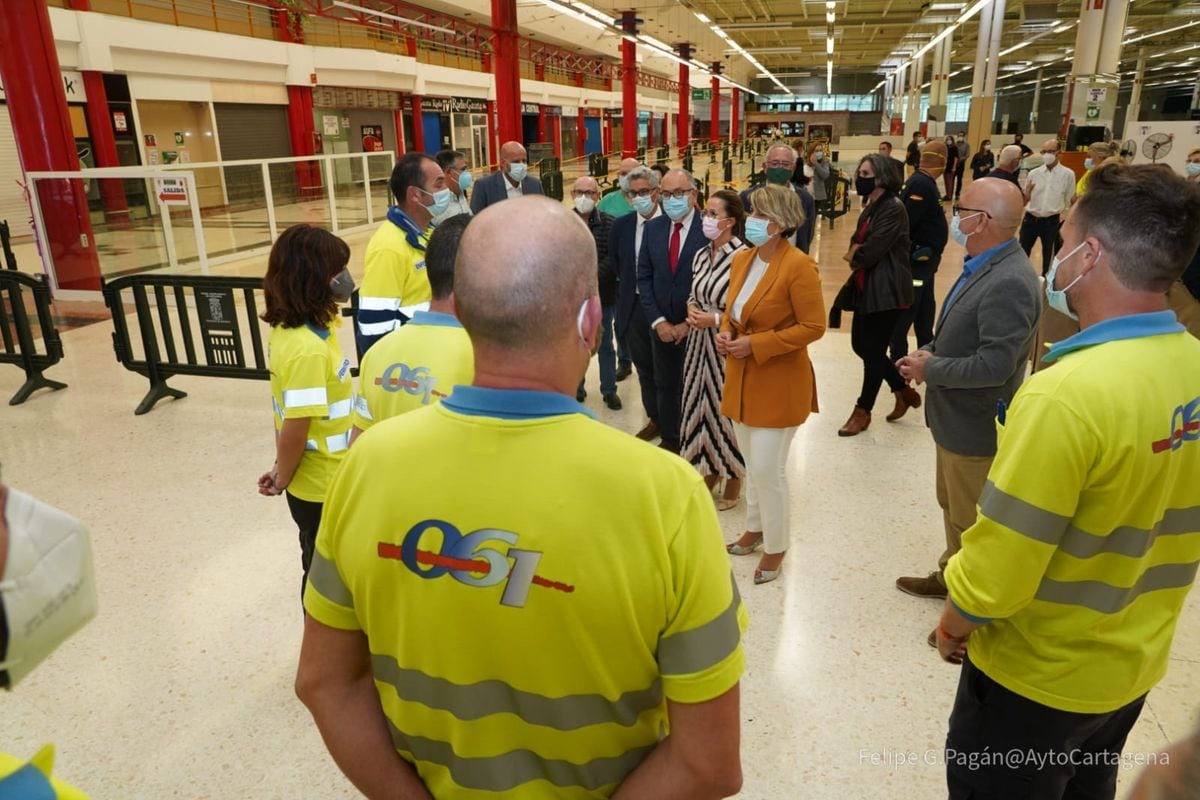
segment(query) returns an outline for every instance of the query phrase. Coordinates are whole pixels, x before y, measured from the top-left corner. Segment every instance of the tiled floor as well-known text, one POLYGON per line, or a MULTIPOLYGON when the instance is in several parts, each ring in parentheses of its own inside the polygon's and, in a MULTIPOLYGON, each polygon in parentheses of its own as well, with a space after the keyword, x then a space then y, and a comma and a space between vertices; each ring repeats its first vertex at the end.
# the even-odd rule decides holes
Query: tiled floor
MULTIPOLYGON (((99 617, 2 702, 0 749, 25 756, 47 741, 59 745, 59 772, 102 798, 354 798, 291 689, 302 623, 295 596, 299 549, 283 500, 258 497, 253 482, 272 462, 269 391, 262 382, 181 378, 171 380, 190 397, 165 403, 141 418, 131 414, 148 384, 114 362, 107 322, 65 332, 66 360, 49 372, 71 387, 0 411, 0 454, 4 479, 84 518, 93 532, 102 605, 99 617)), ((793 542, 781 581, 753 587, 754 557, 732 559, 751 618, 743 692, 744 799, 763 800, 944 797, 944 769, 936 763, 958 674, 924 643, 941 606, 899 594, 892 583, 899 574, 918 574, 934 565, 943 535, 933 490, 933 446, 918 413, 888 425, 880 416, 866 433, 849 441, 835 436, 857 394, 860 370, 845 333, 832 331, 812 348, 822 408, 797 434, 791 457, 793 542)), ((1169 673, 1151 696, 1126 752, 1149 753, 1188 733, 1194 721, 1200 684, 1200 601, 1193 595, 1179 628, 1169 673)), ((830 294, 841 283, 850 222, 822 231, 818 251, 830 294)), ((588 403, 603 421, 630 432, 643 424, 632 380, 620 385, 626 408, 617 414, 601 407, 593 363, 588 403)), ((942 294, 958 273, 962 250, 952 245, 943 262, 942 294)), ((742 532, 744 506, 720 515, 729 539, 742 532)), ((17 390, 19 371, 0 368, 0 398, 17 390)), ((1127 792, 1136 770, 1121 773, 1121 793, 1127 792)), ((357 266, 366 236, 353 240, 357 266)))

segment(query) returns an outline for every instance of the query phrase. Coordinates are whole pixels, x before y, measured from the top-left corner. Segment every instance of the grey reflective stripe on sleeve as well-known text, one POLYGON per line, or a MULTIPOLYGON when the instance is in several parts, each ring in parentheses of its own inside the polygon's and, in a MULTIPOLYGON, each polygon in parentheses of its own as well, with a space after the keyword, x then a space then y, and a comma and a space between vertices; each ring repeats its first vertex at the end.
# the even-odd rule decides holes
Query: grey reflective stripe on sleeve
POLYGON ((1195 579, 1200 562, 1181 564, 1164 564, 1147 569, 1133 587, 1121 587, 1098 581, 1059 581, 1044 577, 1035 596, 1038 600, 1062 604, 1082 606, 1104 614, 1112 614, 1123 610, 1142 595, 1152 591, 1189 587, 1195 579))
POLYGON ((326 558, 318 551, 314 551, 307 580, 309 584, 315 588, 321 596, 333 603, 348 608, 353 608, 353 599, 351 593, 342 580, 335 564, 326 558))
POLYGON ((599 694, 584 694, 550 697, 517 689, 502 681, 491 680, 470 684, 460 684, 413 669, 401 667, 392 656, 372 654, 372 663, 375 680, 393 687, 401 700, 419 703, 431 708, 447 711, 459 720, 470 721, 497 714, 512 714, 528 724, 564 731, 572 731, 597 724, 614 723, 626 727, 634 725, 643 712, 660 707, 663 700, 661 681, 656 678, 648 688, 627 692, 614 701, 599 694))
POLYGON ((594 792, 604 787, 621 783, 653 750, 657 743, 631 749, 615 757, 596 758, 580 764, 558 759, 546 759, 529 750, 513 750, 496 756, 472 758, 457 755, 450 743, 403 733, 388 719, 393 744, 398 751, 410 753, 414 760, 437 764, 447 769, 455 783, 467 789, 496 792, 509 792, 527 783, 540 780, 561 788, 577 788, 594 792))
POLYGON ((731 573, 732 597, 729 606, 716 618, 696 628, 660 639, 657 658, 661 674, 672 676, 698 673, 717 665, 736 650, 741 636, 738 620, 738 611, 741 604, 740 595, 731 573))
POLYGON ((1168 509, 1159 523, 1149 530, 1128 526, 1117 528, 1106 534, 1095 535, 1072 526, 1067 531, 1059 545, 1060 549, 1068 554, 1081 559, 1104 553, 1128 556, 1138 558, 1148 553, 1159 536, 1185 535, 1200 532, 1200 506, 1181 509, 1168 509))
POLYGON ((1027 537, 1046 544, 1057 545, 1070 522, 1070 518, 1040 508, 997 488, 992 481, 988 480, 980 497, 979 505, 982 515, 1027 537))

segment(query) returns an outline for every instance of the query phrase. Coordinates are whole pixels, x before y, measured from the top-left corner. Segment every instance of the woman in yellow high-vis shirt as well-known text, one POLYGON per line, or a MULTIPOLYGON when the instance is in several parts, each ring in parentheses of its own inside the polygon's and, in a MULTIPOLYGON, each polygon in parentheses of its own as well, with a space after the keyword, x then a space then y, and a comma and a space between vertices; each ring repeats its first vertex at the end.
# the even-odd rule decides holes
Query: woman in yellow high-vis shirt
POLYGON ((286 229, 271 250, 264 286, 266 310, 261 319, 272 325, 267 343, 275 422, 276 460, 273 468, 258 479, 259 493, 269 497, 286 493, 289 510, 299 530, 303 570, 302 593, 307 580, 327 487, 348 446, 351 423, 352 389, 349 361, 343 354, 336 335, 338 303, 348 302, 355 285, 346 267, 351 251, 341 239, 322 229, 303 224, 286 229))

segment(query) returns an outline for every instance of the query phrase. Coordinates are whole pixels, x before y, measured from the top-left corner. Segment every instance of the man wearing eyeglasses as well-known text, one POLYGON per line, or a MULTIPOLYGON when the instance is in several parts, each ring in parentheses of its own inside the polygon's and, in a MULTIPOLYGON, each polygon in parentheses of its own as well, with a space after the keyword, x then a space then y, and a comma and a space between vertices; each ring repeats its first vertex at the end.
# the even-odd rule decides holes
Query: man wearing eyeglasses
MULTIPOLYGON (((803 212, 804 222, 789 241, 805 253, 809 252, 815 228, 816 204, 813 195, 804 187, 794 182, 793 177, 796 171, 797 152, 788 145, 776 145, 768 151, 764 165, 766 182, 790 187, 797 193, 803 212)), ((741 192, 740 198, 747 215, 752 214, 753 210, 750 200, 751 189, 741 192)))
POLYGON ((694 180, 688 172, 676 169, 668 172, 661 182, 660 195, 664 215, 646 223, 637 263, 637 278, 639 298, 651 331, 654 381, 657 392, 657 408, 662 448, 678 453, 680 414, 685 343, 690 330, 687 320, 687 301, 692 288, 692 265, 695 255, 707 242, 696 212, 697 192, 694 180))
MULTIPOLYGON (((613 341, 613 321, 617 290, 616 279, 608 253, 609 241, 614 217, 597 209, 600 192, 599 184, 593 177, 583 176, 576 180, 571 193, 574 211, 591 231, 596 247, 599 291, 602 313, 598 347, 599 368, 602 399, 610 410, 620 410, 622 406, 616 387, 616 362, 617 356, 613 341)), ((586 376, 581 378, 576 397, 577 401, 582 403, 586 398, 586 376)))
MULTIPOLYGON (((1040 285, 1033 267, 1014 236, 1022 218, 1021 192, 1006 181, 982 180, 969 184, 955 209, 951 229, 968 254, 962 272, 943 304, 933 341, 897 362, 903 377, 926 384, 925 415, 936 445, 936 496, 943 513, 946 546, 935 571, 924 577, 900 577, 896 588, 913 596, 938 599, 947 597, 943 571, 951 557, 961 549, 961 534, 975 522, 977 506, 997 447, 996 418, 1001 418, 1024 378, 1026 361, 1042 309, 1040 285)), ((928 644, 937 645, 931 633, 928 644)))

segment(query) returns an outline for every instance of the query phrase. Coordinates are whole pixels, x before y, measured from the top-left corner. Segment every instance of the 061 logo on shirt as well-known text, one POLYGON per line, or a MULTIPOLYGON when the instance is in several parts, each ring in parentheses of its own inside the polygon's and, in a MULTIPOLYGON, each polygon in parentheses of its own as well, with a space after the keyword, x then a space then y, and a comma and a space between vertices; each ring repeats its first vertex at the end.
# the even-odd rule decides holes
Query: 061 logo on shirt
POLYGON ((1187 404, 1177 407, 1172 416, 1170 436, 1152 443, 1152 450, 1155 454, 1170 450, 1178 450, 1184 443, 1200 439, 1200 396, 1187 404))
POLYGON ((441 520, 429 519, 416 524, 407 533, 401 545, 385 542, 378 542, 377 551, 380 558, 399 560, 413 573, 424 579, 438 579, 448 574, 460 583, 477 588, 486 588, 505 583, 505 588, 500 601, 501 605, 520 608, 525 606, 531 586, 539 586, 567 593, 574 593, 574 586, 547 579, 535 574, 543 552, 515 548, 519 537, 516 533, 495 529, 480 529, 464 535, 452 524, 441 520), (484 544, 498 542, 510 545, 505 553, 484 544), (428 547, 439 533, 440 543, 435 551, 428 547))

